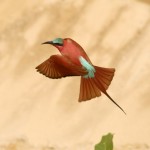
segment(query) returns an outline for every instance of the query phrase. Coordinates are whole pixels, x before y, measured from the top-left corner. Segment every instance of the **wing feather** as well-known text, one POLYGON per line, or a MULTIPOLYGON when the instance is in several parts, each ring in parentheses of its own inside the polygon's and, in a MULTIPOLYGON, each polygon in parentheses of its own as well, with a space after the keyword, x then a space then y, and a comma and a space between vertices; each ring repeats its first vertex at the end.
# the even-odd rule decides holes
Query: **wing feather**
POLYGON ((38 66, 36 68, 38 72, 50 78, 56 79, 69 76, 81 76, 87 74, 87 71, 83 68, 80 66, 78 66, 72 63, 70 59, 64 56, 58 55, 52 55, 51 57, 42 63, 38 66))

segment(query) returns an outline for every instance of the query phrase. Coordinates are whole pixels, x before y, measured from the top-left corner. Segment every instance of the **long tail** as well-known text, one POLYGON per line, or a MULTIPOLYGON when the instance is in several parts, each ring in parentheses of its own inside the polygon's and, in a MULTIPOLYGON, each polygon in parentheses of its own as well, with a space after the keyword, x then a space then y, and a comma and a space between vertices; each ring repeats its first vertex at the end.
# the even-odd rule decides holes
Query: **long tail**
POLYGON ((115 70, 114 68, 105 68, 94 66, 96 71, 95 73, 95 77, 93 78, 87 78, 81 77, 80 91, 79 102, 89 100, 93 98, 98 97, 101 95, 101 91, 102 92, 117 106, 126 114, 124 110, 112 99, 106 91, 108 88, 113 78, 115 70))

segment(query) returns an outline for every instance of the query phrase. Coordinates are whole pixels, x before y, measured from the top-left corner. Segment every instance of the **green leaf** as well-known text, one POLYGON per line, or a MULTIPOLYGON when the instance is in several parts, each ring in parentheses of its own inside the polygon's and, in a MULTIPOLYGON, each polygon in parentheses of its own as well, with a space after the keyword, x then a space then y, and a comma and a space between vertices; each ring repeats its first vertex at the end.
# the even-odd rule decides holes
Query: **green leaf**
POLYGON ((101 141, 97 144, 95 146, 95 150, 113 150, 113 143, 112 138, 113 140, 113 134, 109 133, 106 135, 102 136, 102 137, 101 141))

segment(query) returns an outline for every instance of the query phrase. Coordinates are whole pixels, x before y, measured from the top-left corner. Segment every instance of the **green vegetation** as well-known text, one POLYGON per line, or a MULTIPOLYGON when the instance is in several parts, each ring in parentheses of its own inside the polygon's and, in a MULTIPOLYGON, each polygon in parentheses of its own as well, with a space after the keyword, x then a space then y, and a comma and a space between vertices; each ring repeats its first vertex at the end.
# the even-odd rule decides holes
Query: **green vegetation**
POLYGON ((106 135, 102 136, 102 137, 101 141, 97 144, 95 146, 95 150, 113 150, 113 143, 112 138, 113 140, 113 134, 109 133, 106 135))

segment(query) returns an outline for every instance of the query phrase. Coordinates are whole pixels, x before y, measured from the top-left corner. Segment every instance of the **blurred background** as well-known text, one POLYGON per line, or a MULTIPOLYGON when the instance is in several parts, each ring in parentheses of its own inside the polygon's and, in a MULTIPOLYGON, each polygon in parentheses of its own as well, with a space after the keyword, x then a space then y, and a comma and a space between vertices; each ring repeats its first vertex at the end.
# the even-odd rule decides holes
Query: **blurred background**
POLYGON ((139 149, 144 150, 150 149, 150 51, 150 12, 149 1, 143 0, 134 1, 128 0, 75 0, 35 0, 29 1, 17 0, 13 1, 7 0, 1 0, 0 11, 0 149, 6 150, 26 150, 24 149, 53 150, 91 150, 100 139, 102 135, 110 132, 114 133, 114 143, 115 149, 139 149), (69 37, 77 41, 85 49, 93 63, 102 67, 116 67, 116 73, 108 92, 125 111, 128 115, 124 115, 105 95, 90 101, 79 103, 78 99, 80 83, 80 77, 70 77, 56 80, 50 79, 36 72, 35 67, 52 55, 59 53, 57 49, 48 45, 41 45, 42 42, 56 38, 57 37, 65 38, 69 37))

